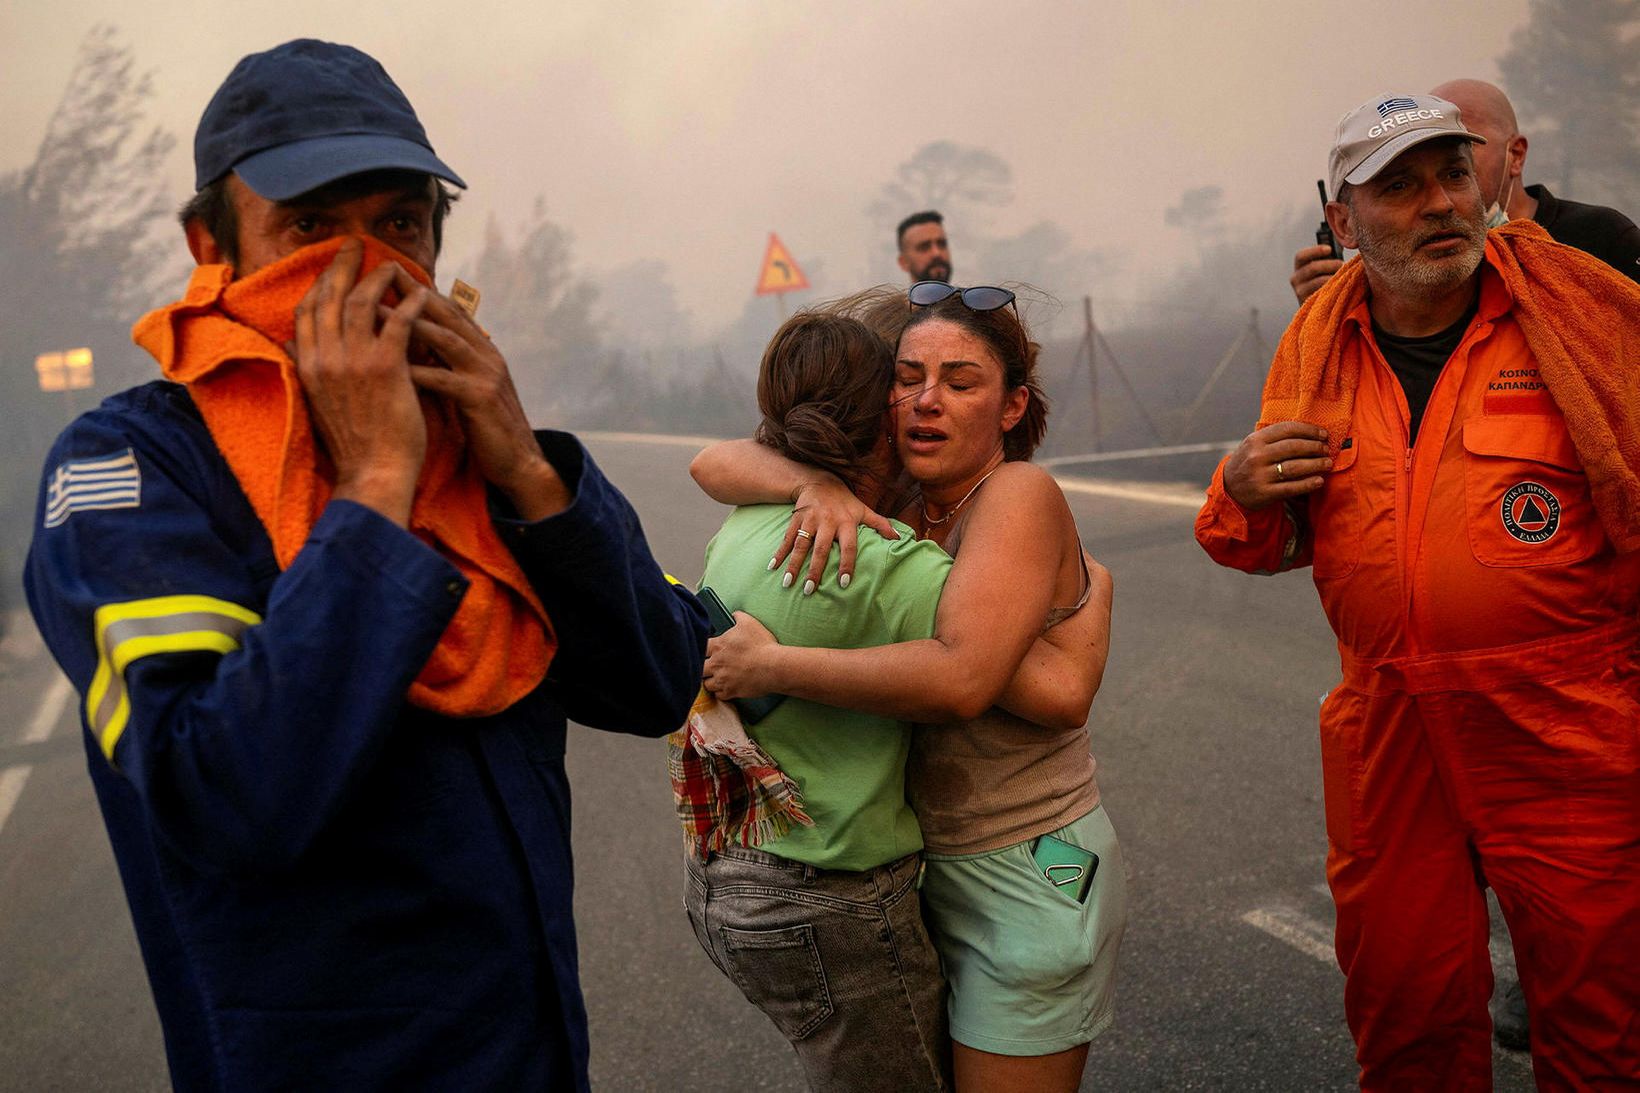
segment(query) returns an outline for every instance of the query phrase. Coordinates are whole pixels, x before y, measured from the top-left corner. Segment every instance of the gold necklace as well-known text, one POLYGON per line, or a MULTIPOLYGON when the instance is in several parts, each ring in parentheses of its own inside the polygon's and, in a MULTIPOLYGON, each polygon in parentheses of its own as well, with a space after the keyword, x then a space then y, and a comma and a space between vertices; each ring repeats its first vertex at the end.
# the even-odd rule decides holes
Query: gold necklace
POLYGON ((925 527, 931 528, 943 525, 952 519, 956 513, 973 495, 984 482, 1003 464, 999 463, 983 476, 968 492, 939 519, 934 519, 929 515, 925 497, 921 501, 921 508, 925 527))

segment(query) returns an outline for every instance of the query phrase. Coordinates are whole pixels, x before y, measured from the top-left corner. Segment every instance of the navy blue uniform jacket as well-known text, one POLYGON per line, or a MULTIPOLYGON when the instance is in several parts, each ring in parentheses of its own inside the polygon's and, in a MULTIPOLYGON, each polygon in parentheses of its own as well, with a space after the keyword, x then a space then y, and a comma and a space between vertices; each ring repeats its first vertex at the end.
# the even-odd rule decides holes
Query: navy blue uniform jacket
POLYGON ((25 578, 31 607, 51 651, 80 692, 90 767, 163 1024, 172 1078, 178 1089, 585 1089, 588 1049, 572 918, 570 799, 564 764, 566 717, 597 728, 657 736, 682 725, 698 685, 708 622, 690 593, 668 583, 651 556, 634 511, 571 435, 543 431, 537 438, 575 497, 570 509, 540 522, 496 521, 553 619, 560 644, 546 683, 501 715, 456 721, 409 706, 403 697, 452 615, 466 583, 457 569, 409 533, 362 505, 333 500, 288 571, 279 572, 267 536, 183 388, 158 382, 117 395, 67 428, 51 453, 25 578))

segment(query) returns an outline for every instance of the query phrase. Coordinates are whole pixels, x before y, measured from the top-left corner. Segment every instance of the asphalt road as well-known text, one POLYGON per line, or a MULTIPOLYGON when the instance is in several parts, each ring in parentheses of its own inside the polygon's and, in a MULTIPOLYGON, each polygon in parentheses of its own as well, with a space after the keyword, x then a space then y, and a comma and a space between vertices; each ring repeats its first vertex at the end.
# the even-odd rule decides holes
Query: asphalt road
MULTIPOLYGON (((1126 490, 1072 484, 1067 492, 1086 543, 1116 576, 1113 654, 1090 726, 1105 803, 1121 838, 1130 874, 1130 922, 1123 946, 1117 1024, 1093 1045, 1083 1090, 1324 1090, 1353 1088, 1355 1068, 1341 1005, 1342 979, 1330 955, 1331 912, 1322 881, 1323 838, 1316 714, 1319 698, 1336 679, 1336 652, 1306 575, 1256 579, 1217 568, 1193 544, 1193 503, 1187 490, 1141 486, 1126 490)), ((160 1036, 111 855, 85 770, 72 696, 28 629, 13 618, 0 655, 0 1090, 145 1090, 167 1088, 160 1036)), ((592 1028, 594 1087, 614 1091, 802 1090, 800 1072, 786 1043, 699 951, 682 911, 680 841, 666 785, 663 744, 575 729, 570 740, 582 971, 592 1028)), ((685 474, 690 445, 597 436, 590 448, 637 506, 655 555, 680 580, 698 577, 703 547, 726 511, 701 497, 685 474)), ((1524 1056, 1500 1052, 1495 1067, 1498 1090, 1532 1088, 1524 1056)))

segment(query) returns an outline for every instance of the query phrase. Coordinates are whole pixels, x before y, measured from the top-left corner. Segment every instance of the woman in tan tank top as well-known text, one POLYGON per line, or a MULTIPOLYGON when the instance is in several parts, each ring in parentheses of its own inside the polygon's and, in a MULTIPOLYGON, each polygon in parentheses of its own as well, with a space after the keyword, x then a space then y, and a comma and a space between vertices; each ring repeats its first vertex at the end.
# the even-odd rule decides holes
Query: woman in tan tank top
MULTIPOLYGON (((1035 353, 1005 289, 968 289, 926 283, 913 288, 910 312, 899 341, 890 417, 891 438, 922 495, 898 514, 920 534, 960 553, 941 600, 936 638, 865 650, 783 648, 748 616, 708 651, 707 687, 724 697, 777 692, 922 722, 908 785, 929 852, 929 886, 942 885, 948 922, 930 910, 930 922, 950 979, 955 1068, 959 1090, 1074 1090, 1080 1081, 1089 1042, 1109 1021, 1111 977, 1125 909, 1115 837, 1105 838, 1088 874, 1104 886, 1081 898, 1054 889, 1056 873, 1030 875, 1039 841, 1059 837, 1073 855, 1087 840, 1069 829, 1092 815, 1105 829, 1084 724, 1103 665, 1109 625, 1082 631, 1063 668, 1063 687, 1040 689, 1037 701, 1014 702, 1009 682, 1045 630, 1094 596, 1108 619, 1109 574, 1086 564, 1071 513, 1055 480, 1027 461, 1042 436, 1047 409, 1034 379, 1035 353)), ((821 546, 829 528, 851 529, 865 517, 855 502, 816 484, 812 470, 795 485, 808 497, 794 518, 793 542, 821 546)), ((737 474, 793 493, 791 468, 769 464, 737 474)))

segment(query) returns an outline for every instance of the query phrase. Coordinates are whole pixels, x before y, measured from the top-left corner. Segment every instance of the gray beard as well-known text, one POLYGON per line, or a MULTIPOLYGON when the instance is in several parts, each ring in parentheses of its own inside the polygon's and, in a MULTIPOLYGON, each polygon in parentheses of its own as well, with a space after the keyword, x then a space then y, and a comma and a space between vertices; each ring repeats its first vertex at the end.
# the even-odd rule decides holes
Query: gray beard
POLYGON ((1361 226, 1357 230, 1358 248, 1366 265, 1380 284, 1398 295, 1415 295, 1448 291, 1461 285, 1476 272, 1484 256, 1486 229, 1486 210, 1477 209, 1473 216, 1467 218, 1455 211, 1440 219, 1421 222, 1418 235, 1408 236, 1389 231, 1381 232, 1361 226), (1460 255, 1440 260, 1421 257, 1416 248, 1436 232, 1458 231, 1468 239, 1468 246, 1460 255))

